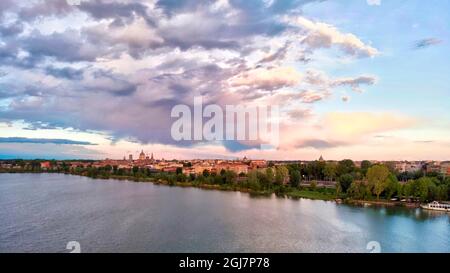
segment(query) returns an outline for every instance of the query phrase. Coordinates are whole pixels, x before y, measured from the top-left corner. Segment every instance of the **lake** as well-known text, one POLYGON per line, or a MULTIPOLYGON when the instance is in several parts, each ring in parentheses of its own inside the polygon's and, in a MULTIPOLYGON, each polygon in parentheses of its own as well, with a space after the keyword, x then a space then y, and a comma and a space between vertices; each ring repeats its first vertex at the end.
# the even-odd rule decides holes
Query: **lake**
POLYGON ((90 178, 60 174, 0 174, 0 252, 71 252, 65 248, 69 241, 79 241, 82 252, 369 252, 366 245, 372 241, 378 242, 382 252, 450 252, 450 213, 425 211, 418 209, 348 206, 331 202, 302 199, 297 200, 274 197, 253 197, 245 193, 162 186, 146 183, 140 183, 112 180, 95 180, 90 178))

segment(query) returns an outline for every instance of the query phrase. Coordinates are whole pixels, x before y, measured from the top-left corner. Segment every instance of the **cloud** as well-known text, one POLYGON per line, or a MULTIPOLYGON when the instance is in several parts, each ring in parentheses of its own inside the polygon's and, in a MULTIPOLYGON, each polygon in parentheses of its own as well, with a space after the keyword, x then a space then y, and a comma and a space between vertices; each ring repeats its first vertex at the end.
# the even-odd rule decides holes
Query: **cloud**
POLYGON ((321 71, 313 70, 308 70, 305 77, 305 81, 312 85, 321 86, 324 88, 332 88, 342 86, 348 86, 354 91, 359 92, 363 91, 361 87, 363 85, 373 85, 377 83, 377 77, 370 75, 363 75, 355 77, 351 77, 331 78, 321 71))
POLYGON ((154 23, 150 16, 147 13, 147 8, 144 4, 140 3, 131 3, 111 2, 100 0, 93 0, 91 1, 81 1, 77 8, 87 13, 95 19, 99 20, 104 19, 113 19, 113 25, 123 25, 139 16, 145 19, 147 23, 152 24, 154 23))
POLYGON ((19 10, 18 15, 21 20, 26 21, 34 21, 35 19, 52 16, 60 16, 65 15, 69 13, 74 10, 73 6, 68 4, 68 1, 64 0, 65 1, 57 0, 39 0, 28 6, 23 7, 19 10))
POLYGON ((443 41, 439 39, 433 38, 426 38, 428 39, 424 39, 416 41, 414 45, 414 49, 422 49, 427 48, 431 46, 437 45, 442 43, 443 41))
POLYGON ((81 69, 75 69, 70 67, 58 68, 57 68, 53 66, 47 66, 45 70, 48 75, 51 75, 58 78, 63 78, 71 80, 81 80, 83 77, 83 70, 81 69))
POLYGON ((364 85, 374 84, 369 78, 353 77, 334 79, 319 73, 317 77, 304 73, 303 65, 314 60, 314 51, 321 48, 337 47, 350 56, 359 57, 374 56, 379 52, 352 34, 343 33, 333 26, 303 18, 302 24, 287 22, 284 17, 297 18, 305 4, 322 1, 304 0, 267 1, 226 0, 212 1, 174 1, 100 0, 83 1, 78 5, 71 6, 62 0, 36 1, 22 4, 17 1, 0 1, 1 15, 14 13, 13 19, 3 20, 6 16, 0 17, 0 60, 3 72, 0 84, 0 116, 7 121, 23 120, 30 129, 73 128, 80 131, 93 130, 103 132, 115 140, 126 139, 141 143, 187 146, 194 144, 174 142, 170 134, 170 127, 173 121, 170 116, 170 109, 177 104, 192 105, 194 96, 204 95, 205 103, 226 104, 276 103, 285 108, 285 115, 294 120, 311 118, 312 110, 300 110, 331 96, 334 87, 346 86, 357 90, 364 85))
POLYGON ((46 57, 51 57, 55 58, 59 61, 68 62, 94 61, 98 58, 104 56, 108 50, 103 48, 100 48, 92 44, 84 42, 84 38, 80 32, 75 30, 68 30, 62 33, 53 33, 48 35, 42 34, 38 31, 33 31, 30 36, 25 37, 20 40, 24 50, 28 52, 30 56, 29 58, 34 61, 38 61, 46 57))
POLYGON ((348 145, 347 143, 343 142, 333 142, 320 139, 310 139, 302 141, 301 142, 297 144, 297 148, 302 147, 310 147, 318 149, 325 149, 337 147, 341 146, 348 145))
POLYGON ((23 32, 24 28, 24 26, 23 24, 18 22, 14 22, 13 24, 7 25, 0 25, 0 35, 3 37, 8 37, 15 36, 23 32))
POLYGON ((312 116, 312 110, 310 109, 296 109, 288 112, 288 114, 290 118, 295 120, 299 120, 312 116))
POLYGON ((328 90, 322 91, 318 91, 304 90, 306 91, 302 91, 299 96, 300 96, 302 102, 307 103, 313 103, 324 99, 325 98, 330 96, 331 94, 328 90))
POLYGON ((318 48, 329 48, 332 46, 336 46, 349 55, 361 58, 364 57, 373 57, 379 54, 379 51, 375 48, 362 42, 358 37, 350 33, 343 33, 333 26, 325 23, 312 21, 303 17, 297 17, 294 21, 294 23, 306 31, 306 35, 301 42, 313 49, 318 48))
POLYGON ((340 78, 335 80, 330 84, 333 86, 350 86, 352 90, 358 92, 362 92, 362 90, 360 86, 364 84, 367 85, 374 85, 377 81, 376 77, 372 76, 358 76, 360 77, 352 78, 340 78))
POLYGON ((255 89, 273 90, 288 86, 294 86, 299 84, 301 78, 301 74, 291 67, 281 67, 277 68, 270 68, 272 69, 259 68, 252 70, 246 71, 239 75, 238 75, 230 81, 232 86, 239 87, 243 87, 255 89))
POLYGON ((415 119, 397 114, 391 113, 352 112, 333 112, 325 115, 325 116, 321 122, 323 127, 332 135, 344 138, 361 137, 370 134, 379 133, 412 127, 418 123, 415 119))
POLYGON ((101 159, 106 157, 105 154, 99 151, 90 149, 92 147, 97 147, 95 146, 69 145, 64 145, 49 143, 42 144, 28 143, 0 143, 0 159, 15 159, 19 158, 24 159, 58 159, 62 160, 67 159, 101 159))
POLYGON ((351 99, 350 98, 349 96, 345 96, 345 95, 341 97, 341 98, 343 102, 347 102, 351 99))
POLYGON ((52 139, 36 138, 14 137, 0 137, 0 143, 24 143, 45 144, 51 144, 72 145, 97 145, 92 143, 83 141, 77 141, 66 139, 52 139))
POLYGON ((290 47, 290 43, 287 42, 284 46, 278 49, 277 51, 266 56, 258 62, 261 63, 266 63, 276 61, 282 61, 285 57, 290 47))
POLYGON ((371 6, 380 6, 381 4, 381 0, 366 0, 367 4, 371 6))

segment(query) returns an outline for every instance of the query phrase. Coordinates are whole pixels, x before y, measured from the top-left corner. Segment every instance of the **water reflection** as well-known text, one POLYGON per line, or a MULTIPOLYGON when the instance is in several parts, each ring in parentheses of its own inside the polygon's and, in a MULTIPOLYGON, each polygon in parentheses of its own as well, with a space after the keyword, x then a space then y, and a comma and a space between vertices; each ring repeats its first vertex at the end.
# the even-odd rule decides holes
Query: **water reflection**
POLYGON ((150 183, 138 183, 119 181, 96 181, 88 178, 55 174, 0 174, 0 220, 0 252, 64 252, 67 242, 75 240, 81 243, 84 252, 367 252, 367 242, 378 241, 383 252, 450 252, 450 232, 449 217, 447 213, 397 207, 362 207, 340 204, 330 201, 296 200, 271 196, 252 196, 246 193, 213 191, 200 189, 157 186, 150 183))

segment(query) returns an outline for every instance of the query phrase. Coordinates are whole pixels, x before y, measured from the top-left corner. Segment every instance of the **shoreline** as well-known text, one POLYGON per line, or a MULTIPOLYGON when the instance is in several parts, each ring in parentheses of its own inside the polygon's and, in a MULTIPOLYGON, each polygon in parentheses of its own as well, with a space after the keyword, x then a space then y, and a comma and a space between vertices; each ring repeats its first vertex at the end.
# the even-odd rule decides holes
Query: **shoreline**
POLYGON ((274 191, 255 191, 249 188, 231 187, 230 186, 226 187, 220 185, 204 184, 196 184, 189 182, 176 182, 171 184, 167 181, 160 180, 156 182, 154 178, 139 178, 128 176, 111 176, 107 178, 101 177, 92 177, 85 175, 61 172, 32 172, 18 171, 10 172, 0 171, 0 174, 4 173, 13 174, 62 174, 89 178, 95 180, 114 180, 125 181, 133 183, 151 183, 155 185, 160 185, 172 187, 191 188, 196 188, 205 190, 228 191, 247 193, 252 196, 269 197, 273 195, 279 197, 283 197, 291 199, 305 199, 326 201, 330 201, 339 204, 343 204, 355 206, 365 206, 363 207, 374 206, 399 207, 413 209, 420 208, 420 203, 409 203, 397 201, 379 200, 358 200, 346 198, 347 199, 341 199, 331 195, 317 191, 301 189, 296 189, 282 193, 278 193, 274 191))

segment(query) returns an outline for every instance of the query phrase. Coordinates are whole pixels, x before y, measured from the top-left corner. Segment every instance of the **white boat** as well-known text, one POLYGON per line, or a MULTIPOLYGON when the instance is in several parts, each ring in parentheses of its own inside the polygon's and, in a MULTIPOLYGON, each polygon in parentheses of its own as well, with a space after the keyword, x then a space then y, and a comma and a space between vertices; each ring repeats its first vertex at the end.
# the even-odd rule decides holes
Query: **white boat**
POLYGON ((430 210, 445 211, 450 212, 450 204, 448 203, 440 203, 436 201, 434 201, 425 205, 421 205, 422 208, 425 209, 430 210))

